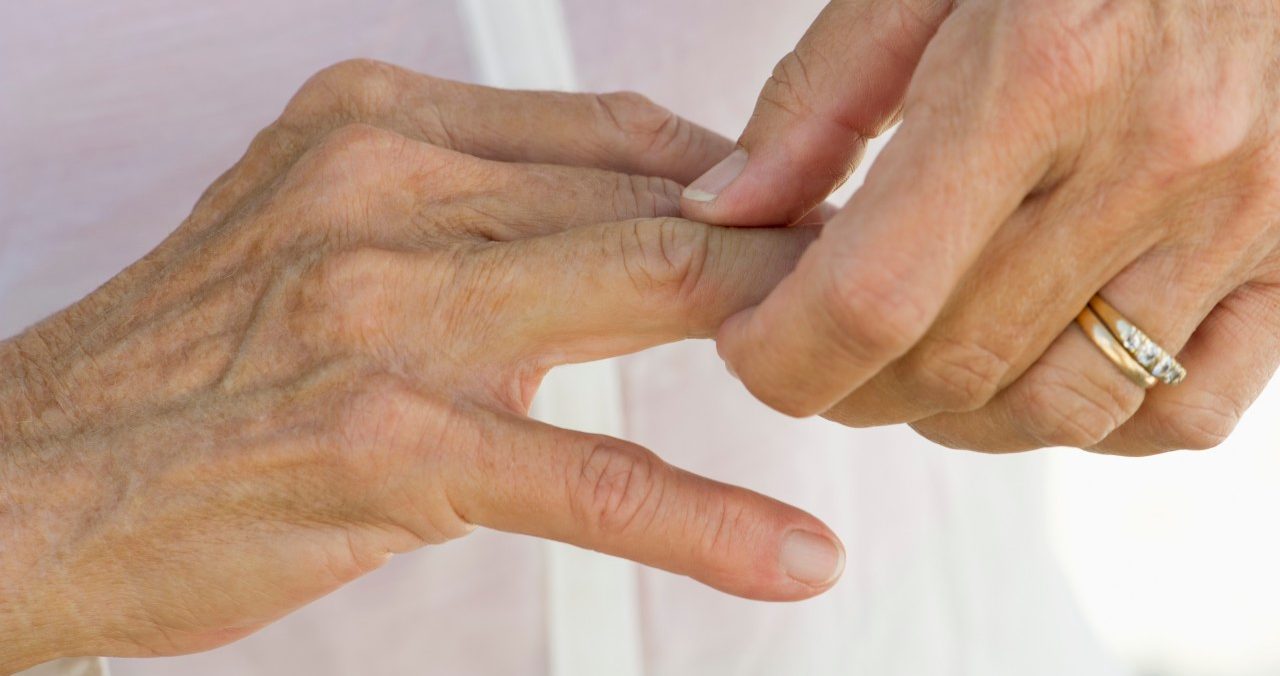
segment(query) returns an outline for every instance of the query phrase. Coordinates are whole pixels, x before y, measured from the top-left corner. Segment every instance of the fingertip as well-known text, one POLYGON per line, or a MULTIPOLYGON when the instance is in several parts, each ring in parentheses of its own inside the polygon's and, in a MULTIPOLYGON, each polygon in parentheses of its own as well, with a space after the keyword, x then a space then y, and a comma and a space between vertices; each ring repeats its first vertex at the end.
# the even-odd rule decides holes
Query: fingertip
MULTIPOLYGON (((723 161, 689 186, 682 195, 681 206, 686 217, 714 224, 741 226, 774 226, 800 223, 847 179, 865 151, 865 139, 855 133, 819 120, 797 123, 741 146, 723 161)), ((762 132, 748 128, 747 137, 760 137, 762 132)))
POLYGON ((847 559, 844 547, 839 538, 818 518, 793 506, 759 496, 773 506, 762 504, 753 522, 768 525, 763 533, 755 527, 722 532, 721 539, 728 551, 737 553, 737 561, 722 559, 718 562, 711 559, 692 574, 695 579, 727 593, 756 600, 788 602, 807 599, 826 592, 838 582, 845 569, 847 559))
POLYGON ((822 594, 836 585, 844 572, 847 560, 845 548, 839 538, 820 520, 808 513, 786 504, 792 514, 774 522, 775 529, 768 546, 756 550, 760 556, 747 579, 754 581, 735 580, 728 586, 717 585, 713 580, 707 582, 731 593, 748 598, 771 601, 799 601, 822 594))
POLYGON ((687 218, 712 224, 738 226, 778 226, 799 221, 809 210, 811 197, 795 192, 793 179, 787 177, 789 162, 770 159, 768 149, 763 152, 763 157, 752 156, 745 148, 738 147, 735 151, 685 189, 682 194, 681 207, 683 215, 687 218))
POLYGON ((716 334, 715 341, 718 356, 722 359, 729 374, 737 380, 741 380, 736 364, 735 345, 740 339, 757 306, 752 306, 736 312, 723 322, 716 334))
POLYGON ((753 320, 760 306, 755 306, 736 313, 723 323, 716 337, 716 349, 730 375, 742 382, 749 392, 767 406, 785 415, 796 418, 806 418, 819 414, 828 408, 810 401, 809 394, 781 372, 777 360, 770 361, 768 356, 775 347, 767 338, 752 338, 753 320))
POLYGON ((810 210, 812 198, 798 194, 786 184, 790 180, 776 175, 787 172, 760 160, 748 160, 745 150, 739 149, 723 162, 686 188, 681 195, 681 213, 688 219, 717 225, 736 226, 778 226, 799 222, 810 210), (736 170, 731 180, 725 181, 725 175, 736 170))
POLYGON ((729 345, 741 336, 742 332, 756 310, 759 306, 751 306, 738 311, 723 321, 716 336, 718 354, 727 361, 730 350, 729 345))
POLYGON ((746 148, 738 147, 685 188, 681 196, 681 206, 685 214, 706 222, 715 223, 719 209, 718 201, 720 196, 741 174, 748 162, 749 157, 746 148))
POLYGON ((843 546, 836 537, 828 532, 821 533, 799 528, 789 532, 783 537, 779 555, 779 568, 791 579, 803 585, 814 588, 816 594, 833 586, 843 574, 846 562, 846 554, 843 546))

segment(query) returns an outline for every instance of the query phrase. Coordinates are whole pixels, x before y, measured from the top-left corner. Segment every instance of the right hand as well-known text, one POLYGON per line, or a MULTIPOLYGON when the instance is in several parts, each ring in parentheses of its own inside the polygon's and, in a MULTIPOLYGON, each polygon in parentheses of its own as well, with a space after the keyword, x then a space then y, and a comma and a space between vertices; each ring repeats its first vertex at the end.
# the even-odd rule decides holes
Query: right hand
POLYGON ((631 95, 592 96, 500 91, 441 81, 376 63, 351 61, 314 76, 232 170, 212 184, 186 222, 157 249, 86 298, 0 347, 0 529, 6 534, 0 554, 0 668, 18 668, 65 654, 154 655, 199 651, 229 642, 381 565, 390 555, 461 537, 477 525, 561 540, 690 576, 729 593, 758 599, 799 600, 828 589, 839 573, 843 554, 834 535, 814 517, 763 496, 674 469, 649 451, 621 440, 554 428, 525 417, 542 374, 557 364, 598 359, 714 331, 727 316, 762 299, 814 237, 806 230, 727 230, 677 219, 680 184, 708 169, 732 144, 631 95))

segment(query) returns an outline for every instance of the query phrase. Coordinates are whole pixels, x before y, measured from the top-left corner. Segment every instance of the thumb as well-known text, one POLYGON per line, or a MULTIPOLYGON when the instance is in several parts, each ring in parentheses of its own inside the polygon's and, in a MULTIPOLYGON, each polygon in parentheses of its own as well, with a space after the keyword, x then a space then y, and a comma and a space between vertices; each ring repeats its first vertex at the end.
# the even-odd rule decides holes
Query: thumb
POLYGON ((937 28, 950 11, 954 0, 831 0, 793 50, 782 59, 763 88, 751 118, 734 151, 690 185, 683 193, 682 207, 685 217, 711 223, 746 225, 795 223, 848 178, 864 151, 867 139, 878 135, 895 121, 907 86, 921 55, 937 28))
POLYGON ((613 438, 575 432, 504 414, 495 414, 486 436, 484 467, 464 474, 469 477, 453 500, 460 515, 471 523, 570 543, 691 577, 720 590, 740 596, 765 600, 799 600, 823 592, 833 584, 843 570, 844 552, 836 537, 816 518, 793 507, 745 489, 715 482, 670 466, 645 448, 613 438))

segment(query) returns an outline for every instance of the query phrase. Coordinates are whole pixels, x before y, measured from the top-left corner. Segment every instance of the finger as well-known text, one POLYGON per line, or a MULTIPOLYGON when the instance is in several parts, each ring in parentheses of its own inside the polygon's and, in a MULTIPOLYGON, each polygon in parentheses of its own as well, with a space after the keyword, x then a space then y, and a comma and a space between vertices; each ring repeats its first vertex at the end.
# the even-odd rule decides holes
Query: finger
POLYGON ((905 351, 928 329, 938 312, 992 235, 1046 173, 1050 161, 1037 129, 1003 118, 1004 110, 988 116, 961 107, 939 120, 940 105, 930 105, 908 119, 870 172, 867 182, 840 214, 825 227, 822 239, 762 304, 728 320, 718 336, 721 354, 754 394, 772 407, 795 416, 825 411, 905 351), (1023 134, 1008 129, 1028 129, 1023 134))
POLYGON ((1250 283, 1237 289, 1220 302, 1199 327, 1177 357, 1189 373, 1186 380, 1175 387, 1157 387, 1149 392, 1143 405, 1133 417, 1095 447, 1098 451, 1127 455, 1145 455, 1172 450, 1210 448, 1225 441, 1245 411, 1261 392, 1280 366, 1280 287, 1263 283, 1250 283))
POLYGON ((725 592, 754 599, 795 601, 821 593, 834 583, 843 569, 844 552, 835 535, 817 518, 790 506, 742 488, 719 483, 671 467, 647 449, 616 439, 564 430, 534 421, 504 417, 493 420, 475 462, 450 497, 464 520, 488 527, 558 540, 686 575, 725 592))
POLYGON ((648 219, 590 226, 512 244, 510 249, 476 260, 482 269, 498 265, 507 270, 503 310, 511 318, 503 323, 509 339, 502 342, 540 351, 538 357, 556 364, 585 361, 617 355, 688 337, 710 337, 727 316, 762 299, 789 270, 817 233, 814 228, 768 229, 730 229, 677 219, 648 219))
MULTIPOLYGON (((306 289, 298 331, 303 337, 322 336, 420 377, 438 377, 441 363, 481 363, 493 365, 450 385, 456 390, 525 410, 541 375, 552 366, 614 356, 689 337, 710 336, 723 318, 762 297, 783 276, 815 234, 813 228, 763 229, 728 229, 666 217, 597 225, 511 242, 488 242, 427 249, 362 245, 344 248, 300 272, 299 288, 306 289), (432 349, 445 334, 455 349, 445 356, 432 349), (512 383, 511 370, 521 376, 512 383)), ((272 302, 294 302, 293 295, 281 294, 272 302)))
POLYGON ((377 127, 353 123, 332 131, 289 169, 269 207, 291 211, 288 219, 336 231, 335 237, 388 248, 415 248, 431 243, 459 244, 459 235, 504 241, 605 222, 675 215, 680 186, 670 179, 629 175, 599 169, 491 161, 410 139, 377 127), (325 187, 323 200, 317 197, 317 185, 325 187))
POLYGON ((370 60, 342 61, 313 76, 292 99, 279 119, 256 137, 243 158, 202 196, 200 214, 206 220, 216 220, 287 167, 331 131, 352 123, 379 127, 419 141, 492 160, 572 165, 669 178, 684 183, 699 175, 730 150, 733 142, 687 121, 635 93, 579 94, 503 90, 443 80, 370 60))
MULTIPOLYGON (((940 414, 912 424, 923 435, 948 446, 1000 452, 1017 451, 1050 446, 1092 448, 1131 418, 1151 391, 1130 382, 1078 327, 1071 324, 1034 365, 984 407, 969 413, 940 414)), ((1100 294, 1168 352, 1176 355, 1226 290, 1218 288, 1230 277, 1211 256, 1189 255, 1184 251, 1160 249, 1145 255, 1104 287, 1100 294)))
POLYGON ((714 223, 759 225, 792 223, 819 203, 848 177, 863 153, 867 139, 879 135, 897 116, 908 82, 926 46, 953 3, 934 0, 832 0, 789 55, 783 58, 767 81, 736 149, 685 191, 684 209, 687 217, 714 223))
MULTIPOLYGON (((678 216, 681 185, 671 179, 622 173, 598 169, 555 165, 495 162, 423 144, 418 162, 424 165, 454 164, 443 172, 434 172, 422 190, 420 205, 431 204, 431 224, 452 229, 457 227, 492 240, 506 241, 558 232, 562 230, 625 220, 678 216)), ((806 216, 801 225, 820 225, 836 214, 834 207, 824 203, 806 216)))
POLYGON ((1067 181, 1046 195, 1026 202, 1000 229, 965 276, 927 333, 905 354, 823 415, 846 425, 869 426, 914 421, 936 413, 971 411, 983 406, 1036 362, 1095 292, 1148 249, 1158 231, 1148 226, 1160 221, 1159 202, 1150 196, 1156 193, 1124 183, 1123 177, 1133 175, 1124 167, 1082 167, 1074 180, 1067 181))
POLYGON ((658 177, 633 175, 604 170, 556 165, 504 163, 479 159, 459 153, 424 145, 423 163, 448 163, 458 167, 453 176, 459 180, 433 176, 428 185, 420 187, 426 199, 419 201, 420 209, 429 204, 430 221, 433 226, 460 227, 489 239, 504 241, 553 233, 568 229, 624 220, 678 216, 681 185, 672 180, 658 177))

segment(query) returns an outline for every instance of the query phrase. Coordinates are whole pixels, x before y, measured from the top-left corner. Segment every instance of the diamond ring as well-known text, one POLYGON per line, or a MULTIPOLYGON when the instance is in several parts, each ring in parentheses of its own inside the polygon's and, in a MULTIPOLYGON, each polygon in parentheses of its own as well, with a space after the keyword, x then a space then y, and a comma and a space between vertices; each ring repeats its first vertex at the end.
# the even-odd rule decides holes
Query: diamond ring
POLYGON ((1169 385, 1176 385, 1183 381, 1187 374, 1186 369, 1174 357, 1121 314, 1099 295, 1095 295, 1089 302, 1085 312, 1093 314, 1106 328, 1124 349, 1126 353, 1154 379, 1169 385))
POLYGON ((1159 381, 1132 357, 1118 339, 1114 336, 1103 322, 1089 307, 1085 307, 1078 316, 1076 321, 1090 339, 1099 349, 1127 378, 1144 389, 1155 386, 1159 381))

